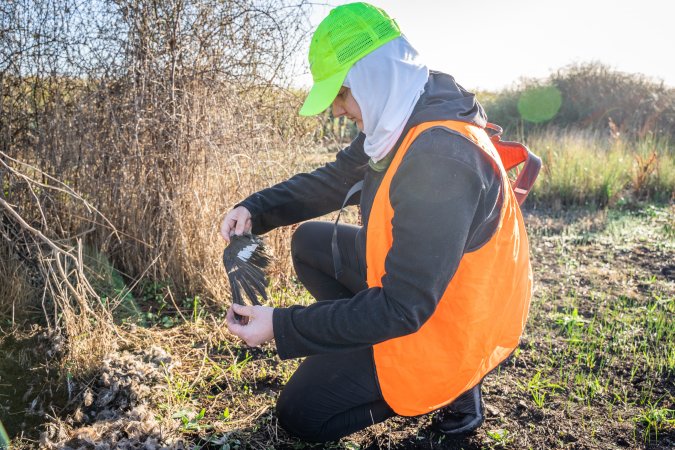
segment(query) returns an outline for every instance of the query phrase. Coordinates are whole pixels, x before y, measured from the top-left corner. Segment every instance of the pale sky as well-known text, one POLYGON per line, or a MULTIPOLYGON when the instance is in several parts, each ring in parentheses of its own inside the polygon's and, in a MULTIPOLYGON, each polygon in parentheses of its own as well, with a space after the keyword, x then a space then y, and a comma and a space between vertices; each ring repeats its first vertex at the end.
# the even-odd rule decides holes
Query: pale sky
MULTIPOLYGON (((383 9, 397 21, 402 31, 431 68, 449 73, 468 89, 498 90, 511 85, 522 77, 545 77, 555 70, 571 63, 600 61, 620 71, 642 73, 675 87, 675 0, 485 0, 479 1, 457 0, 373 0, 369 2, 383 9)), ((329 0, 330 6, 313 6, 312 23, 314 29, 333 7, 350 1, 329 0)), ((300 85, 311 86, 311 76, 307 74, 298 79, 300 85)), ((305 53, 302 67, 308 72, 305 53)))

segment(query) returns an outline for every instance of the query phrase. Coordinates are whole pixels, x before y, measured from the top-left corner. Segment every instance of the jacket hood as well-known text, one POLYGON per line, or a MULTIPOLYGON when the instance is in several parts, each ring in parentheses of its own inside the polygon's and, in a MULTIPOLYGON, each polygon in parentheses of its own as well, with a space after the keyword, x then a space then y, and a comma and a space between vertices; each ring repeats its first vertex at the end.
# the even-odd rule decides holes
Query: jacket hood
POLYGON ((467 91, 455 81, 451 75, 435 71, 430 71, 429 78, 425 86, 424 91, 412 112, 406 128, 414 126, 424 122, 443 120, 453 120, 471 123, 483 128, 487 125, 487 117, 483 108, 477 100, 474 94, 467 91))

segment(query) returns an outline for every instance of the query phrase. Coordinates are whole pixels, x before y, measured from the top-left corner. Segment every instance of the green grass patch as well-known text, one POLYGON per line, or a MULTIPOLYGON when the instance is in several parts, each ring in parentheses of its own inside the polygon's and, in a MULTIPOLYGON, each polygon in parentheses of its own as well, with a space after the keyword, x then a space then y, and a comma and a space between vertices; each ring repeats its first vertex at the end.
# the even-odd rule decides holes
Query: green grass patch
POLYGON ((675 194, 675 155, 671 144, 663 139, 646 138, 634 142, 607 138, 597 133, 568 131, 564 132, 549 131, 529 136, 526 142, 532 151, 542 157, 543 167, 533 191, 528 201, 558 208, 581 205, 599 207, 630 204, 639 201, 669 202, 675 194))

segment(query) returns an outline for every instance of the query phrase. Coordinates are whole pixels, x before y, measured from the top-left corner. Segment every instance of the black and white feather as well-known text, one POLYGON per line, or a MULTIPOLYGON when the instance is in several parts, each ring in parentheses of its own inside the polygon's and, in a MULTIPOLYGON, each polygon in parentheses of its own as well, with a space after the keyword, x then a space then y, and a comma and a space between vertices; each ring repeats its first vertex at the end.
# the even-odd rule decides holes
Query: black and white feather
POLYGON ((269 265, 271 258, 264 245, 261 237, 248 233, 231 236, 230 243, 225 249, 223 255, 223 262, 227 273, 231 288, 233 302, 244 305, 244 293, 253 305, 260 305, 259 297, 268 300, 266 289, 269 283, 265 270, 269 265))

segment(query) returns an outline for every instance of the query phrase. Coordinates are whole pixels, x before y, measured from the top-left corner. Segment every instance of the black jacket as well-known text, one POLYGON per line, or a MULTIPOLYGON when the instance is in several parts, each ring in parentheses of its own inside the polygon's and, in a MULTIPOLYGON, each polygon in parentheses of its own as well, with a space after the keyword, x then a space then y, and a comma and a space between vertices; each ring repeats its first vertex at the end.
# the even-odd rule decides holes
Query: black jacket
MULTIPOLYGON (((392 180, 389 196, 395 215, 393 221, 393 244, 386 258, 382 287, 365 289, 351 298, 318 302, 309 306, 296 306, 275 309, 273 317, 275 339, 280 358, 288 358, 361 348, 414 332, 432 315, 439 300, 453 276, 464 253, 476 250, 490 239, 498 223, 501 202, 499 177, 485 154, 466 138, 444 128, 431 128, 420 135, 411 145, 392 180)), ((296 175, 288 180, 254 194, 240 203, 252 213, 253 233, 261 234, 274 228, 314 218, 339 209, 350 186, 364 179, 363 191, 352 200, 352 204, 360 201, 363 225, 358 237, 358 247, 365 254, 366 229, 373 200, 385 172, 370 167, 363 146, 365 136, 361 133, 348 147, 338 153, 335 161, 313 171, 296 175)), ((467 93, 450 75, 432 71, 428 82, 393 152, 411 127, 428 121, 455 120, 469 122, 484 127, 486 123, 485 113, 473 94, 467 93)))

